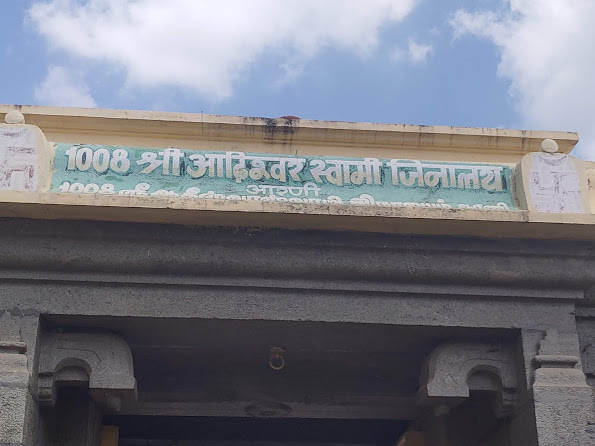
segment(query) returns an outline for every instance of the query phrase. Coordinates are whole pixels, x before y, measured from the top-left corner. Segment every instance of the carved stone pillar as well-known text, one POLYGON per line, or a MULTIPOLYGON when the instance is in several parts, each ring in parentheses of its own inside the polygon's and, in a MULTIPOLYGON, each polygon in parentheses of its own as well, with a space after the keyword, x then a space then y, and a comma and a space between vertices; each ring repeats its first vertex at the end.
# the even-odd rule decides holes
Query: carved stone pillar
POLYGON ((26 418, 26 412, 29 377, 27 366, 26 344, 14 341, 0 341, 0 445, 22 444, 24 435, 24 426, 26 418))
POLYGON ((16 317, 6 312, 0 316, 0 446, 30 445, 34 443, 37 429, 37 403, 31 390, 35 385, 35 380, 31 378, 30 370, 35 363, 34 354, 36 348, 38 320, 36 316, 26 317, 16 317))
POLYGON ((578 339, 576 333, 562 334, 555 331, 548 331, 544 339, 540 342, 538 355, 534 359, 536 369, 534 375, 534 382, 532 387, 534 402, 538 441, 539 446, 556 446, 563 445, 590 446, 595 445, 595 419, 593 390, 586 382, 585 376, 579 364, 579 350, 578 339))

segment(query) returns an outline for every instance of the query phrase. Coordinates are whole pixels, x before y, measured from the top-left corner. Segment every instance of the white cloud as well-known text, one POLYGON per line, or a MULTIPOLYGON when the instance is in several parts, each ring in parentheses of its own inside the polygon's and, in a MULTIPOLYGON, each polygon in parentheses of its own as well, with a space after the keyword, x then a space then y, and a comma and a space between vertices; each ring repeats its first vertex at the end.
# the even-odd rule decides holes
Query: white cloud
POLYGON ((510 94, 518 104, 523 121, 522 125, 532 128, 578 131, 581 139, 576 155, 595 160, 595 28, 592 23, 595 16, 595 2, 591 0, 507 0, 505 11, 483 11, 471 13, 465 10, 458 10, 452 17, 451 24, 457 38, 467 34, 489 39, 498 47, 501 57, 498 69, 499 74, 511 80, 510 94))
POLYGON ((432 51, 432 46, 428 44, 424 44, 415 42, 416 41, 409 39, 408 52, 410 58, 413 63, 421 63, 426 61, 428 54, 432 51))
POLYGON ((407 52, 400 47, 395 47, 390 54, 390 58, 394 61, 397 62, 401 62, 407 60, 407 52))
POLYGON ((412 11, 419 0, 303 0, 286 3, 275 0, 83 0, 49 0, 42 2, 35 2, 29 10, 29 16, 41 34, 56 48, 78 57, 113 63, 125 69, 129 84, 142 86, 177 85, 190 88, 199 93, 214 99, 224 99, 232 94, 234 83, 247 74, 248 70, 267 52, 283 56, 286 60, 280 66, 287 77, 298 75, 304 65, 318 54, 321 49, 331 47, 345 49, 364 57, 377 48, 380 26, 401 21, 412 11))
POLYGON ((409 39, 407 51, 399 47, 394 48, 391 54, 391 57, 394 61, 399 62, 407 61, 414 64, 425 63, 429 54, 433 48, 431 44, 427 44, 419 43, 412 39, 409 39))
POLYGON ((57 66, 50 66, 46 78, 39 87, 35 89, 35 100, 41 105, 66 106, 93 108, 97 105, 88 88, 82 79, 71 73, 65 68, 57 66))

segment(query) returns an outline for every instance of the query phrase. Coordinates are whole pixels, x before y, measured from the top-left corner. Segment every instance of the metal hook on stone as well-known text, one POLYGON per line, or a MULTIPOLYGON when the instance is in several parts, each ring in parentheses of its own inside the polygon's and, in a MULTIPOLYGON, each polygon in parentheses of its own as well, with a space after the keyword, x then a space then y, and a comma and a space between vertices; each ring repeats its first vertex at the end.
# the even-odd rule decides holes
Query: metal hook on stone
POLYGON ((282 370, 285 366, 285 360, 282 353, 285 353, 285 349, 278 347, 272 347, 270 350, 269 362, 269 366, 274 370, 282 370))

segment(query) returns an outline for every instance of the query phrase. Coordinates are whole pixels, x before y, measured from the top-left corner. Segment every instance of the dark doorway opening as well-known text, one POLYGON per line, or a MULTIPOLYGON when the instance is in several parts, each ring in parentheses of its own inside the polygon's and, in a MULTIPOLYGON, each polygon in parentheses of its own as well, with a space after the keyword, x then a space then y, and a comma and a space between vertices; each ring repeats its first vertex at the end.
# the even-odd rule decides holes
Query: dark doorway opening
POLYGON ((356 445, 393 446, 409 425, 410 421, 362 419, 310 419, 288 418, 277 419, 209 417, 128 416, 105 416, 102 424, 119 426, 119 446, 199 446, 278 446, 288 444, 309 446, 318 445, 356 445))

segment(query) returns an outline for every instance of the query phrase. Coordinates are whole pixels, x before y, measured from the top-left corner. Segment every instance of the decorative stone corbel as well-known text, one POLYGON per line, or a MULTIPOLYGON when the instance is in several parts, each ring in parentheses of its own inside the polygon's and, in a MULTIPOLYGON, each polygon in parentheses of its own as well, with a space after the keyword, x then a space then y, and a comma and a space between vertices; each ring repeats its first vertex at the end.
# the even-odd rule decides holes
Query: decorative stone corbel
POLYGON ((41 403, 54 406, 56 400, 58 387, 69 385, 74 386, 88 384, 90 393, 94 400, 110 409, 115 411, 119 410, 123 400, 136 399, 136 381, 134 375, 132 355, 128 344, 121 338, 113 334, 105 333, 58 333, 52 332, 42 337, 39 367, 39 399, 41 403))
POLYGON ((517 382, 512 351, 507 347, 499 344, 477 343, 447 343, 439 346, 430 354, 423 368, 418 399, 419 404, 433 406, 437 413, 446 412, 451 408, 458 405, 470 396, 470 391, 486 391, 494 394, 494 412, 499 417, 509 416, 514 408, 517 382))

